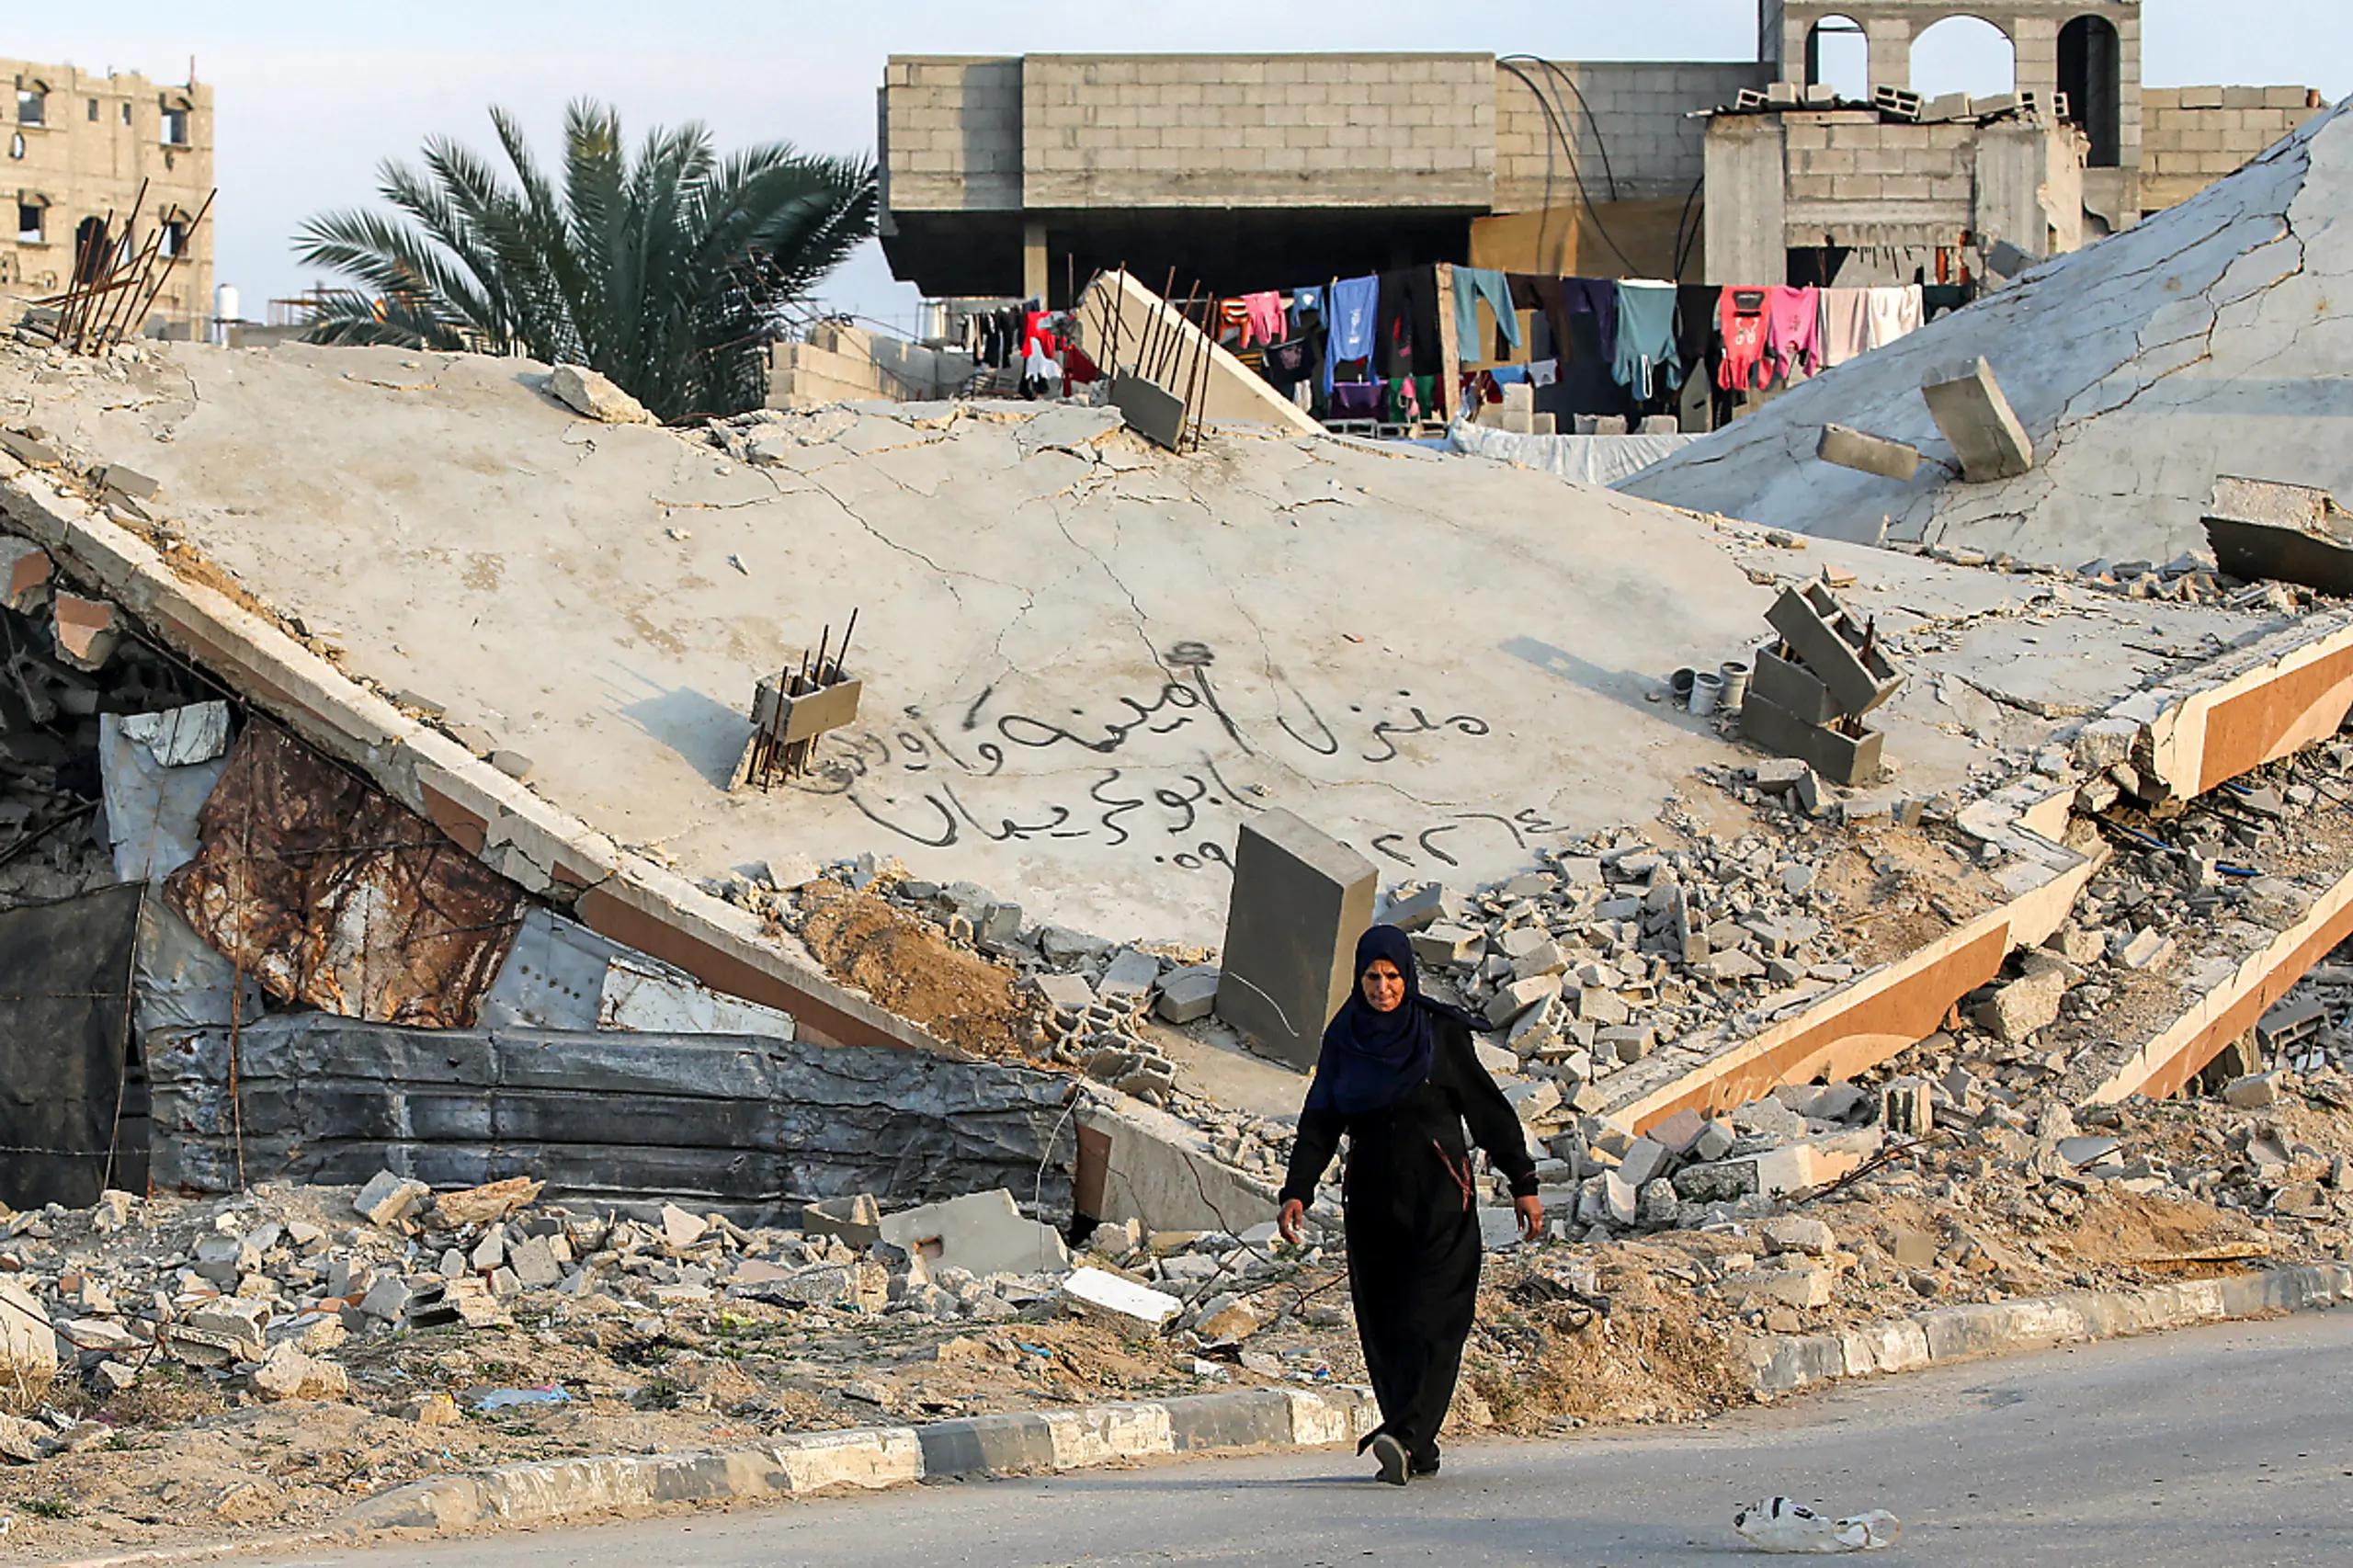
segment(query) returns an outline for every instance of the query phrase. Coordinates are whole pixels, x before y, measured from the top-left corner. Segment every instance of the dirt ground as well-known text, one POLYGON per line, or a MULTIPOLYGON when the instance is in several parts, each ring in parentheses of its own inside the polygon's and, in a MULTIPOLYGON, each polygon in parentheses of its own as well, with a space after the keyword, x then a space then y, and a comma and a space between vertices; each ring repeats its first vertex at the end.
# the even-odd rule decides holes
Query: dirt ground
POLYGON ((876 1003, 958 1047, 991 1057, 1026 1057, 1044 1041, 1036 1006, 1015 992, 1015 971, 940 939, 935 928, 879 899, 828 881, 810 883, 802 894, 805 915, 800 937, 834 977, 868 994, 876 1003))

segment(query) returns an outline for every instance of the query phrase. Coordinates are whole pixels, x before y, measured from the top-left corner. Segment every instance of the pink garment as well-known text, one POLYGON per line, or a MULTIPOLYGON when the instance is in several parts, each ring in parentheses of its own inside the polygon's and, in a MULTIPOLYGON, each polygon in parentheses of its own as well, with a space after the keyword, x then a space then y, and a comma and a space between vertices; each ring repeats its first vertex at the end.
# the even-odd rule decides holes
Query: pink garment
POLYGON ((1820 290, 1812 285, 1802 288, 1776 286, 1767 290, 1766 315, 1766 347, 1781 378, 1790 381, 1821 369, 1823 353, 1820 290))
POLYGON ((1282 297, 1279 292, 1266 291, 1243 295, 1240 301, 1246 312, 1240 337, 1240 346, 1247 348, 1255 340, 1268 344, 1283 341, 1286 330, 1286 316, 1282 297))
POLYGON ((1834 367, 1857 358, 1870 347, 1870 328, 1871 293, 1869 290, 1834 288, 1822 290, 1821 301, 1823 364, 1834 367))

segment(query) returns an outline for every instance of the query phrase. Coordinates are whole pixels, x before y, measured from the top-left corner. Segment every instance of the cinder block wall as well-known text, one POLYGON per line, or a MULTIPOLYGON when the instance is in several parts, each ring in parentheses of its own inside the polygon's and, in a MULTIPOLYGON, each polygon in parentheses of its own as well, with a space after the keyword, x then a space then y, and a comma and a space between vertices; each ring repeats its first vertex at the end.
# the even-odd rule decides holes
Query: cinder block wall
POLYGON ((887 204, 911 210, 1018 210, 1022 204, 1022 61, 1017 58, 927 58, 890 60, 881 97, 879 156, 887 204))
POLYGON ((2239 87, 2202 86, 2143 88, 2143 203, 2151 211, 2175 205, 2239 167, 2326 108, 2318 92, 2301 86, 2239 87))
POLYGON ((1972 196, 1976 125, 1958 122, 1919 125, 1879 122, 1876 116, 1858 114, 1784 115, 1791 225, 1801 223, 1800 208, 1815 203, 1891 202, 1950 204, 1964 216, 1972 196))
POLYGON ((1489 207, 1493 192, 1495 117, 1492 56, 1468 53, 1234 56, 1028 56, 1022 73, 1023 188, 1030 209, 1116 206, 1489 207))
POLYGON ((1773 74, 1768 66, 1740 62, 1564 62, 1552 66, 1518 62, 1516 69, 1498 64, 1495 72, 1495 202, 1499 213, 1577 206, 1580 199, 1571 157, 1593 201, 1682 199, 1704 173, 1705 121, 1688 118, 1694 110, 1733 103, 1742 88, 1761 88, 1773 74), (1565 153, 1545 108, 1548 99, 1572 139, 1565 153))

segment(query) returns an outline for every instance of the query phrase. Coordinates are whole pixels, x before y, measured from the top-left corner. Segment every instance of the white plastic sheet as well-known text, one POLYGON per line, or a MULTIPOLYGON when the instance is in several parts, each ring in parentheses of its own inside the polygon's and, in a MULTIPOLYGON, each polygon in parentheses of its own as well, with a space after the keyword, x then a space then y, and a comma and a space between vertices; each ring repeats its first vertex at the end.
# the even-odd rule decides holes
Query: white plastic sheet
POLYGON ((1618 436, 1528 435, 1458 421, 1449 434, 1455 450, 1546 472, 1580 483, 1611 486, 1666 459, 1700 437, 1688 435, 1618 436))

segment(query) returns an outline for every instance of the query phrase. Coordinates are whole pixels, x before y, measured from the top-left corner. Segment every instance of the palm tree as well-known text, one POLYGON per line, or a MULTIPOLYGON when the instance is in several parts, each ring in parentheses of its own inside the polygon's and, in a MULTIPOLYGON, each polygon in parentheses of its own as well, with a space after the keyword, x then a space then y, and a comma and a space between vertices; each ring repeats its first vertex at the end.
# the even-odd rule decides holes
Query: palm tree
POLYGON ((779 142, 717 158, 701 125, 650 132, 633 162, 625 154, 619 115, 585 99, 566 109, 562 192, 537 165, 513 116, 494 108, 490 115, 515 182, 461 144, 438 136, 426 142, 423 172, 395 162, 382 165, 381 193, 407 221, 359 210, 311 218, 296 242, 301 259, 352 276, 362 287, 327 291, 310 341, 506 354, 585 365, 605 373, 662 418, 740 412, 764 401, 766 345, 779 331, 783 312, 873 233, 879 199, 870 162, 803 153, 779 142))

